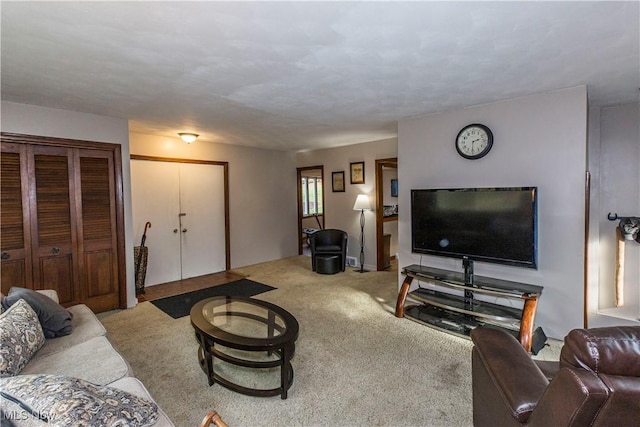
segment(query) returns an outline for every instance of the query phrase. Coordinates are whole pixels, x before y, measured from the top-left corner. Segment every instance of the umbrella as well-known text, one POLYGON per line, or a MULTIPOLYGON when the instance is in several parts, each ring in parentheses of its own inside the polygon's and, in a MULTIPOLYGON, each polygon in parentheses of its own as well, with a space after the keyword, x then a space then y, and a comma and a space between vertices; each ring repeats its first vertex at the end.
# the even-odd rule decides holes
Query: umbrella
POLYGON ((135 274, 135 279, 136 295, 143 294, 145 293, 144 286, 147 265, 148 249, 145 245, 147 228, 151 228, 151 222, 146 222, 141 240, 141 245, 134 248, 135 274))

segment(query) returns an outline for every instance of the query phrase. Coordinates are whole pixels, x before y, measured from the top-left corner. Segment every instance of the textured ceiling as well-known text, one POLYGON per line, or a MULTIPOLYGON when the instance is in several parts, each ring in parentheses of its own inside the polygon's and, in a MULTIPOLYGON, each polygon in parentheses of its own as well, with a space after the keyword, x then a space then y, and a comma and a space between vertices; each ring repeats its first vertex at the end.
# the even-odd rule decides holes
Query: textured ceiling
POLYGON ((640 83, 639 2, 161 2, 1 2, 1 71, 3 100, 130 119, 130 131, 175 137, 178 131, 194 131, 202 135, 200 140, 287 150, 313 149, 394 137, 399 119, 579 85, 587 85, 591 104, 606 105, 637 102, 640 83))

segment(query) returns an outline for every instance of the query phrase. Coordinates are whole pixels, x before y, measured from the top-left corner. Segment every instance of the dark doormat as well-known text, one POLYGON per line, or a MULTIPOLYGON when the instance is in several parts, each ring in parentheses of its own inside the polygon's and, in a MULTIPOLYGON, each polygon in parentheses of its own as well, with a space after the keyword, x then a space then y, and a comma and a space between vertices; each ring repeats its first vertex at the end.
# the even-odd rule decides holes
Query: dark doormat
POLYGON ((192 307, 200 300, 216 296, 242 296, 251 297, 277 288, 246 279, 241 279, 236 281, 199 290, 194 291, 179 295, 173 296, 151 301, 158 308, 175 319, 189 315, 192 307))

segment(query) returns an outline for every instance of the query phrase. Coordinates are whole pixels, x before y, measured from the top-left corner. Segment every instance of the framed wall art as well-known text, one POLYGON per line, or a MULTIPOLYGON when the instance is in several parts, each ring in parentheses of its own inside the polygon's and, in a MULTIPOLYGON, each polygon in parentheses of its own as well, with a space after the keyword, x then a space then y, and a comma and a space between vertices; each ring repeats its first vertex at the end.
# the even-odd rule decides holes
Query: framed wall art
POLYGON ((350 180, 351 184, 365 184, 365 179, 364 168, 365 164, 364 162, 351 162, 350 165, 350 180))
POLYGON ((332 191, 335 192, 345 192, 345 184, 344 180, 345 176, 344 171, 339 171, 337 172, 332 172, 332 191))

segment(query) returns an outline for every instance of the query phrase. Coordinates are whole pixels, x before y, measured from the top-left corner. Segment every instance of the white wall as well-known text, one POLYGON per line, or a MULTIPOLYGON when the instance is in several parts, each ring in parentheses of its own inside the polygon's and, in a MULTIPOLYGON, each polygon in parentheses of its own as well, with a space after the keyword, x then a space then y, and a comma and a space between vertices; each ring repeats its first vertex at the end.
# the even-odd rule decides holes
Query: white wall
MULTIPOLYGON (((371 205, 375 208, 375 159, 395 158, 397 153, 397 138, 383 140, 357 144, 335 148, 309 151, 297 153, 297 167, 303 167, 319 165, 324 165, 325 201, 325 228, 335 228, 345 230, 348 234, 348 255, 359 259, 360 247, 360 213, 353 210, 354 205, 357 195, 363 193, 369 196, 371 205), (350 184, 350 162, 365 161, 365 184, 350 184), (345 192, 333 192, 331 186, 331 173, 338 171, 345 171, 345 192)), ((375 210, 365 211, 365 260, 364 265, 366 270, 376 270, 376 237, 375 210)))
POLYGON ((2 102, 1 107, 1 123, 2 131, 14 133, 112 143, 121 145, 122 161, 125 231, 126 258, 127 272, 127 305, 132 308, 137 302, 135 295, 133 256, 134 241, 132 237, 130 179, 128 121, 123 119, 22 104, 2 102))
POLYGON ((208 143, 200 141, 188 146, 177 138, 160 138, 147 135, 129 134, 127 120, 115 118, 15 103, 1 102, 1 127, 3 132, 8 132, 120 144, 122 149, 126 257, 127 271, 127 304, 130 308, 137 303, 134 283, 133 248, 140 240, 140 235, 134 235, 132 222, 130 172, 130 146, 132 153, 157 156, 225 161, 229 162, 231 254, 232 268, 297 255, 297 220, 295 155, 291 153, 208 143))
MULTIPOLYGON (((538 308, 536 322, 549 337, 562 338, 571 329, 583 326, 584 282, 583 278, 585 174, 586 168, 587 95, 585 86, 557 91, 400 121, 398 138, 400 267, 420 262, 420 256, 410 253, 410 190, 421 188, 528 186, 538 186, 539 265, 537 270, 503 266, 479 262, 475 264, 475 274, 545 286, 538 308), (454 139, 461 128, 470 123, 483 123, 492 129, 494 136, 493 150, 485 157, 474 162, 460 157, 454 148, 454 139)), ((423 255, 422 264, 453 270, 462 271, 460 260, 423 255)))
POLYGON ((589 327, 594 327, 625 324, 637 325, 640 318, 640 245, 636 242, 625 243, 624 307, 615 307, 614 290, 616 239, 615 230, 619 221, 609 221, 607 217, 608 213, 616 213, 622 216, 640 216, 640 107, 637 103, 599 109, 595 109, 590 115, 590 169, 592 173, 590 237, 589 244, 589 327))
MULTIPOLYGON (((186 144, 178 138, 161 137, 135 133, 130 134, 130 149, 132 154, 164 157, 229 162, 231 261, 231 267, 234 268, 297 255, 298 234, 297 225, 297 196, 295 154, 286 152, 212 143, 200 140, 192 144, 186 144)), ((133 237, 139 240, 140 234, 133 237)))

